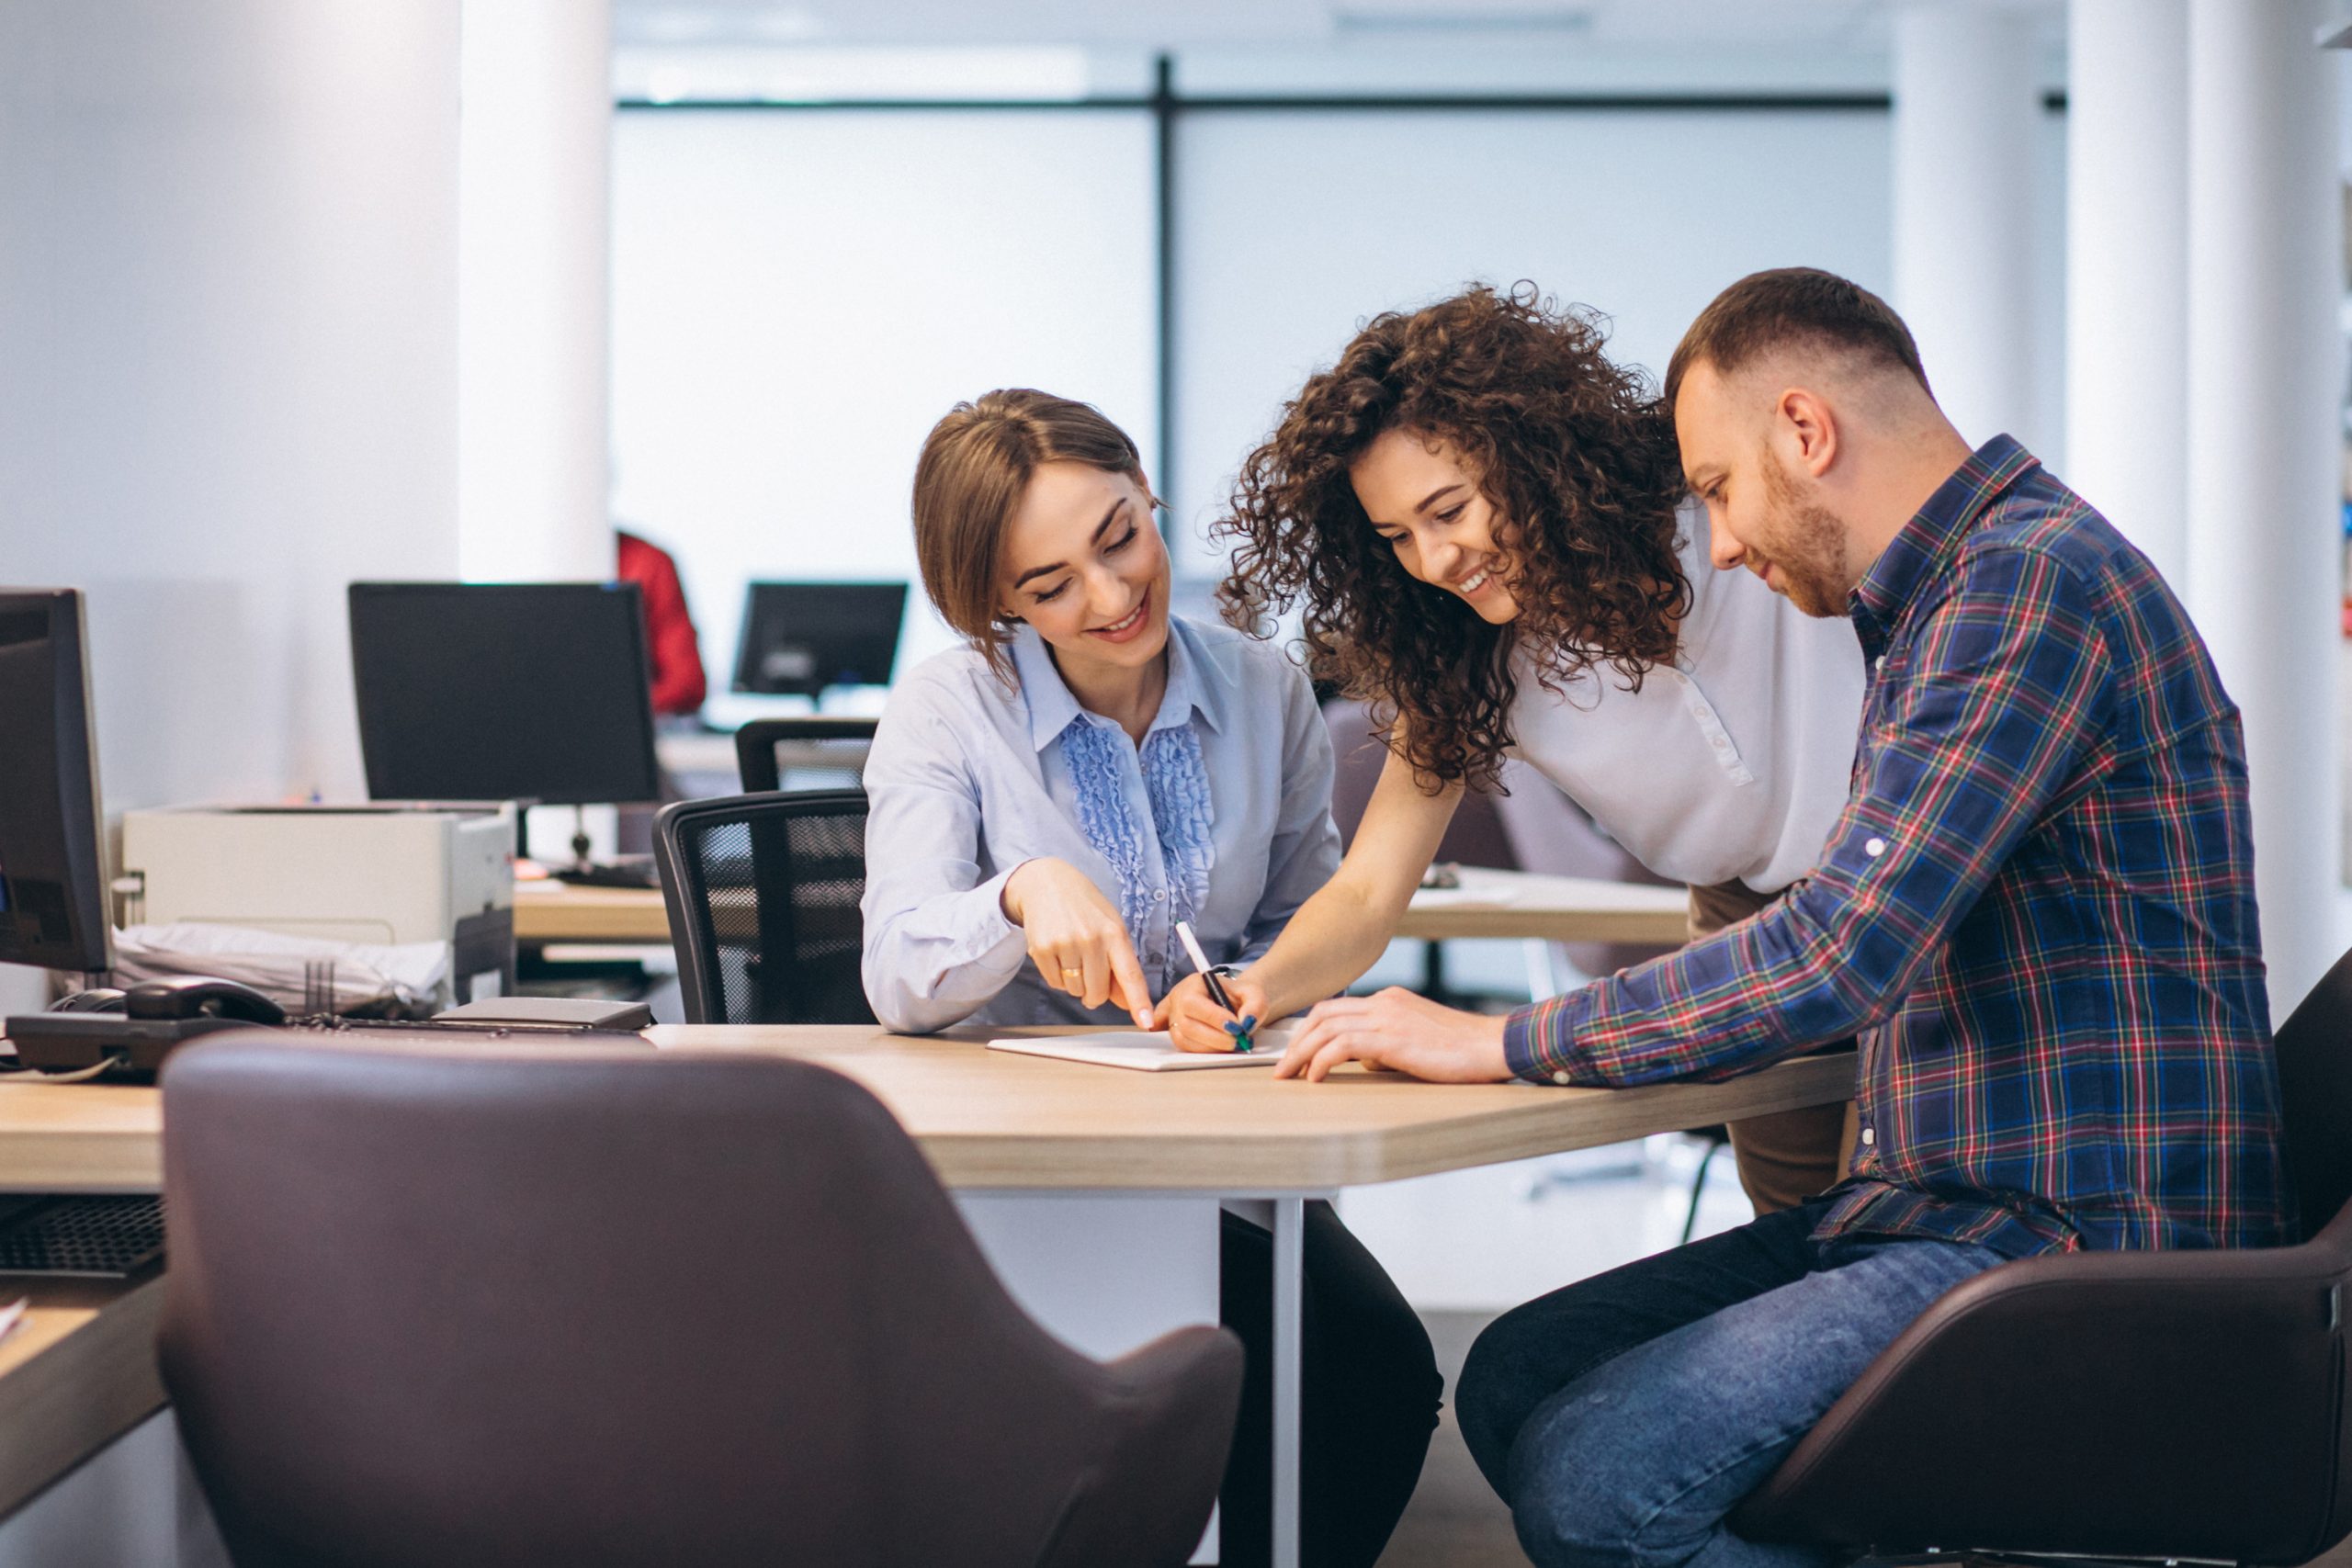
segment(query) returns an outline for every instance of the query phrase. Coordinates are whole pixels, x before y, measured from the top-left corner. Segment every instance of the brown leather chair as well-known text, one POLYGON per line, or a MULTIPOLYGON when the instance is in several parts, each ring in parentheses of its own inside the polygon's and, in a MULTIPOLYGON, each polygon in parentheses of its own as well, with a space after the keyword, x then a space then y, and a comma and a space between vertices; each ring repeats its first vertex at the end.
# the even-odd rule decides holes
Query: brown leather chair
POLYGON ((638 1044, 487 1046, 403 1034, 355 1047, 241 1032, 177 1054, 164 1076, 170 1266, 159 1353, 189 1452, 235 1561, 245 1568, 326 1563, 435 1568, 670 1564, 897 1568, 1182 1563, 1215 1500, 1238 1404, 1242 1351, 1222 1329, 1186 1328, 1103 1365, 1054 1341, 1007 1298, 919 1152, 877 1100, 846 1077, 778 1058, 656 1054, 638 1044))
POLYGON ((2298 1246, 2258 1250, 2063 1255, 2008 1263, 1964 1282, 1938 1302, 1885 1350, 1732 1519, 1751 1539, 1905 1553, 1933 1549, 2073 1557, 2199 1559, 2230 1563, 2301 1564, 2352 1533, 2352 1401, 2346 1401, 2346 1295, 2352 1269, 2352 953, 2337 963, 2277 1033, 2289 1168, 2309 1238, 2298 1246))

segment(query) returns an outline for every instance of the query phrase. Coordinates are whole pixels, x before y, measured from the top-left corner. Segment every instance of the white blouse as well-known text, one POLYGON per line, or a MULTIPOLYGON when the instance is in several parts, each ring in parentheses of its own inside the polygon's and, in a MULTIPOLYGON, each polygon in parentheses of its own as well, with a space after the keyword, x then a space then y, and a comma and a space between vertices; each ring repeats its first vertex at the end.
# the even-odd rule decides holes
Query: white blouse
POLYGON ((1758 893, 1777 893, 1814 867, 1849 795, 1865 681, 1862 654, 1849 620, 1807 616, 1745 568, 1720 571, 1707 559, 1707 519, 1697 508, 1684 508, 1678 547, 1693 592, 1673 668, 1653 668, 1635 693, 1609 664, 1595 664, 1553 694, 1521 662, 1509 754, 1535 768, 1584 808, 1603 830, 1653 872, 1695 886, 1738 880, 1758 893))

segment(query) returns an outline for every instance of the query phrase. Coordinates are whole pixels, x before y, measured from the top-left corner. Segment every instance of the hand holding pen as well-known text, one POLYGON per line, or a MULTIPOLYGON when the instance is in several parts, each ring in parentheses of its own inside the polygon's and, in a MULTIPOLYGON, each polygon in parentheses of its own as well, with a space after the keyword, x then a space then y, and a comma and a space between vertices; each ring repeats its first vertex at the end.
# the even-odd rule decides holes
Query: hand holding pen
POLYGON ((1176 931, 1199 972, 1168 991, 1155 1010, 1155 1026, 1167 1029, 1176 1048, 1202 1052, 1250 1051, 1254 1043, 1251 1036, 1266 1009, 1264 992, 1227 966, 1210 964, 1189 926, 1180 921, 1176 931))

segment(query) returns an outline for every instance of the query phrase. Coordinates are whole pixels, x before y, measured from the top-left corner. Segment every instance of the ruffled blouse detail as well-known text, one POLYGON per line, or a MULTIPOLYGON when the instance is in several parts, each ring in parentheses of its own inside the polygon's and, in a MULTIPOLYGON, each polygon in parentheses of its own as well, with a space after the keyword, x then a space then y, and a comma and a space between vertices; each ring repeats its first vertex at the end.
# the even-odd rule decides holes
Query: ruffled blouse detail
POLYGON ((1125 737, 1109 721, 1083 713, 1071 720, 1059 739, 1074 788, 1080 830, 1118 878, 1120 913, 1156 995, 1163 989, 1170 976, 1190 966, 1173 932, 1176 920, 1193 921, 1206 901, 1215 861, 1214 806, 1200 738, 1191 723, 1152 730, 1139 750, 1130 753, 1125 737), (1145 836, 1124 786, 1125 760, 1136 755, 1154 827, 1170 907, 1163 923, 1152 919, 1154 883, 1147 873, 1145 836))

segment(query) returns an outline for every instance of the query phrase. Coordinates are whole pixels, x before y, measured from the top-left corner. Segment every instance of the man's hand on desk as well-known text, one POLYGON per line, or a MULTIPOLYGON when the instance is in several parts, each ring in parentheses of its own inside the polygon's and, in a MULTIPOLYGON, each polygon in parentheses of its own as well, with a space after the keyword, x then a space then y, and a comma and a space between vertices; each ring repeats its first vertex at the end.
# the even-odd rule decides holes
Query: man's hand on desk
POLYGON ((1505 1020, 1448 1009, 1393 986, 1367 998, 1340 998, 1318 1004, 1308 1014, 1276 1069, 1277 1077, 1301 1077, 1317 1082, 1338 1066, 1351 1060, 1437 1082, 1490 1082, 1510 1077, 1504 1048, 1505 1020))

